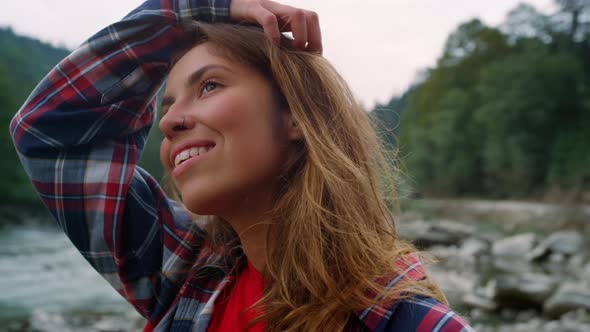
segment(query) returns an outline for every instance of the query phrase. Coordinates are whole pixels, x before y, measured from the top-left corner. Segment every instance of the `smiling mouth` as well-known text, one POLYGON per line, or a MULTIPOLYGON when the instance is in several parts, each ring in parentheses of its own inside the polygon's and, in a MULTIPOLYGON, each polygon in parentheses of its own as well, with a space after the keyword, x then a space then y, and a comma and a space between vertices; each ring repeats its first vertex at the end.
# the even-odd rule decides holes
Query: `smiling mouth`
POLYGON ((214 148, 214 144, 210 146, 192 147, 193 148, 186 149, 177 154, 174 160, 174 166, 176 167, 188 160, 189 160, 195 157, 203 155, 207 153, 212 149, 214 148))

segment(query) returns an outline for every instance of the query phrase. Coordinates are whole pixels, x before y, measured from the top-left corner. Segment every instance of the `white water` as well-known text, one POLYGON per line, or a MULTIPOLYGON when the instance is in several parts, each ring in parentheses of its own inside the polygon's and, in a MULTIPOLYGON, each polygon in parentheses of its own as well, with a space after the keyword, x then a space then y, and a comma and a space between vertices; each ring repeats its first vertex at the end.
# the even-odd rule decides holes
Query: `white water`
MULTIPOLYGON (((28 226, 5 226, 0 229, 0 330, 4 331, 7 322, 21 321, 27 322, 28 326, 37 331, 66 331, 71 323, 65 322, 73 315, 82 315, 99 317, 110 316, 125 316, 128 322, 130 313, 133 310, 83 258, 66 236, 55 227, 26 225, 28 226)), ((78 329, 85 323, 78 320, 78 329)), ((29 329, 11 329, 26 332, 29 329)))

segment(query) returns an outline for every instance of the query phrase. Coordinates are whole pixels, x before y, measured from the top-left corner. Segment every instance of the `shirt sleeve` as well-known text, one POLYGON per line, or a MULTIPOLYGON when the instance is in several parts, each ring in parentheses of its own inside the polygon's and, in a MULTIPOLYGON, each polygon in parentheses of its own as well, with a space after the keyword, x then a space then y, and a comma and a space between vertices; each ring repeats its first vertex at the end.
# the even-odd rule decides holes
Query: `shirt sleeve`
POLYGON ((384 330, 386 332, 432 332, 436 331, 441 332, 473 332, 475 331, 462 317, 445 305, 434 299, 420 296, 417 296, 397 302, 393 310, 393 314, 384 330))
POLYGON ((187 20, 228 21, 230 0, 148 0, 119 21, 96 33, 57 65, 38 85, 10 122, 10 131, 18 156, 38 195, 59 225, 87 261, 150 322, 157 321, 169 307, 186 276, 187 270, 203 242, 204 234, 196 228, 181 206, 167 197, 155 179, 137 165, 155 117, 154 95, 161 86, 169 70, 168 62, 182 33, 179 24, 187 20))

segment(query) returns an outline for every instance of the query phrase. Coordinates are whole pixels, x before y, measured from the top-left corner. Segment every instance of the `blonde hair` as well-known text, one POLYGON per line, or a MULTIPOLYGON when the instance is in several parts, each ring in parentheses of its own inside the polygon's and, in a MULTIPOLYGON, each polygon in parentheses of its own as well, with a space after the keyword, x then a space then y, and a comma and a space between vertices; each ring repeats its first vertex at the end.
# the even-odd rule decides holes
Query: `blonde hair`
MULTIPOLYGON (((254 321, 263 320, 267 331, 341 331, 345 329, 353 312, 367 308, 378 302, 385 306, 398 299, 419 294, 447 303, 440 289, 428 278, 417 280, 407 277, 390 289, 386 289, 383 279, 401 273, 396 262, 417 249, 398 237, 391 211, 396 202, 395 181, 396 169, 387 156, 394 156, 378 138, 366 112, 362 109, 344 80, 327 60, 320 55, 291 48, 289 39, 283 36, 280 48, 272 44, 259 27, 245 24, 209 24, 194 22, 184 28, 188 33, 180 54, 205 41, 211 42, 223 56, 257 70, 274 84, 286 103, 303 137, 297 145, 296 156, 284 166, 281 191, 276 195, 274 208, 268 212, 271 223, 265 269, 262 273, 267 281, 262 299, 257 303, 259 317, 254 321)), ((239 240, 231 227, 220 218, 212 216, 206 228, 212 244, 230 252, 239 240)), ((168 188, 174 187, 171 181, 167 181, 168 188)))

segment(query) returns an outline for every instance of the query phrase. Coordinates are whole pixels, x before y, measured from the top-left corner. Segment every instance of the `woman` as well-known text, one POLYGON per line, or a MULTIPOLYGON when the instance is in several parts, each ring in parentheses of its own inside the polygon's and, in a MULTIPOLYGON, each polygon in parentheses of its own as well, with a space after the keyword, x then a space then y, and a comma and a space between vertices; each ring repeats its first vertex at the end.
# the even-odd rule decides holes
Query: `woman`
POLYGON ((398 238, 389 209, 388 170, 375 135, 366 117, 342 79, 321 56, 321 41, 317 14, 268 1, 197 2, 149 0, 122 20, 94 35, 46 76, 14 118, 10 128, 19 156, 39 195, 76 247, 97 271, 148 320, 145 331, 362 331, 467 331, 471 328, 445 305, 445 298, 425 273, 413 247, 398 238), (176 201, 168 197, 154 178, 136 165, 155 117, 153 98, 165 78, 166 83, 159 126, 165 137, 161 145, 161 160, 168 174, 176 201), (198 21, 218 22, 230 20, 260 23, 265 31, 252 25, 194 23, 198 21), (279 25, 293 32, 293 42, 279 35, 279 25))

